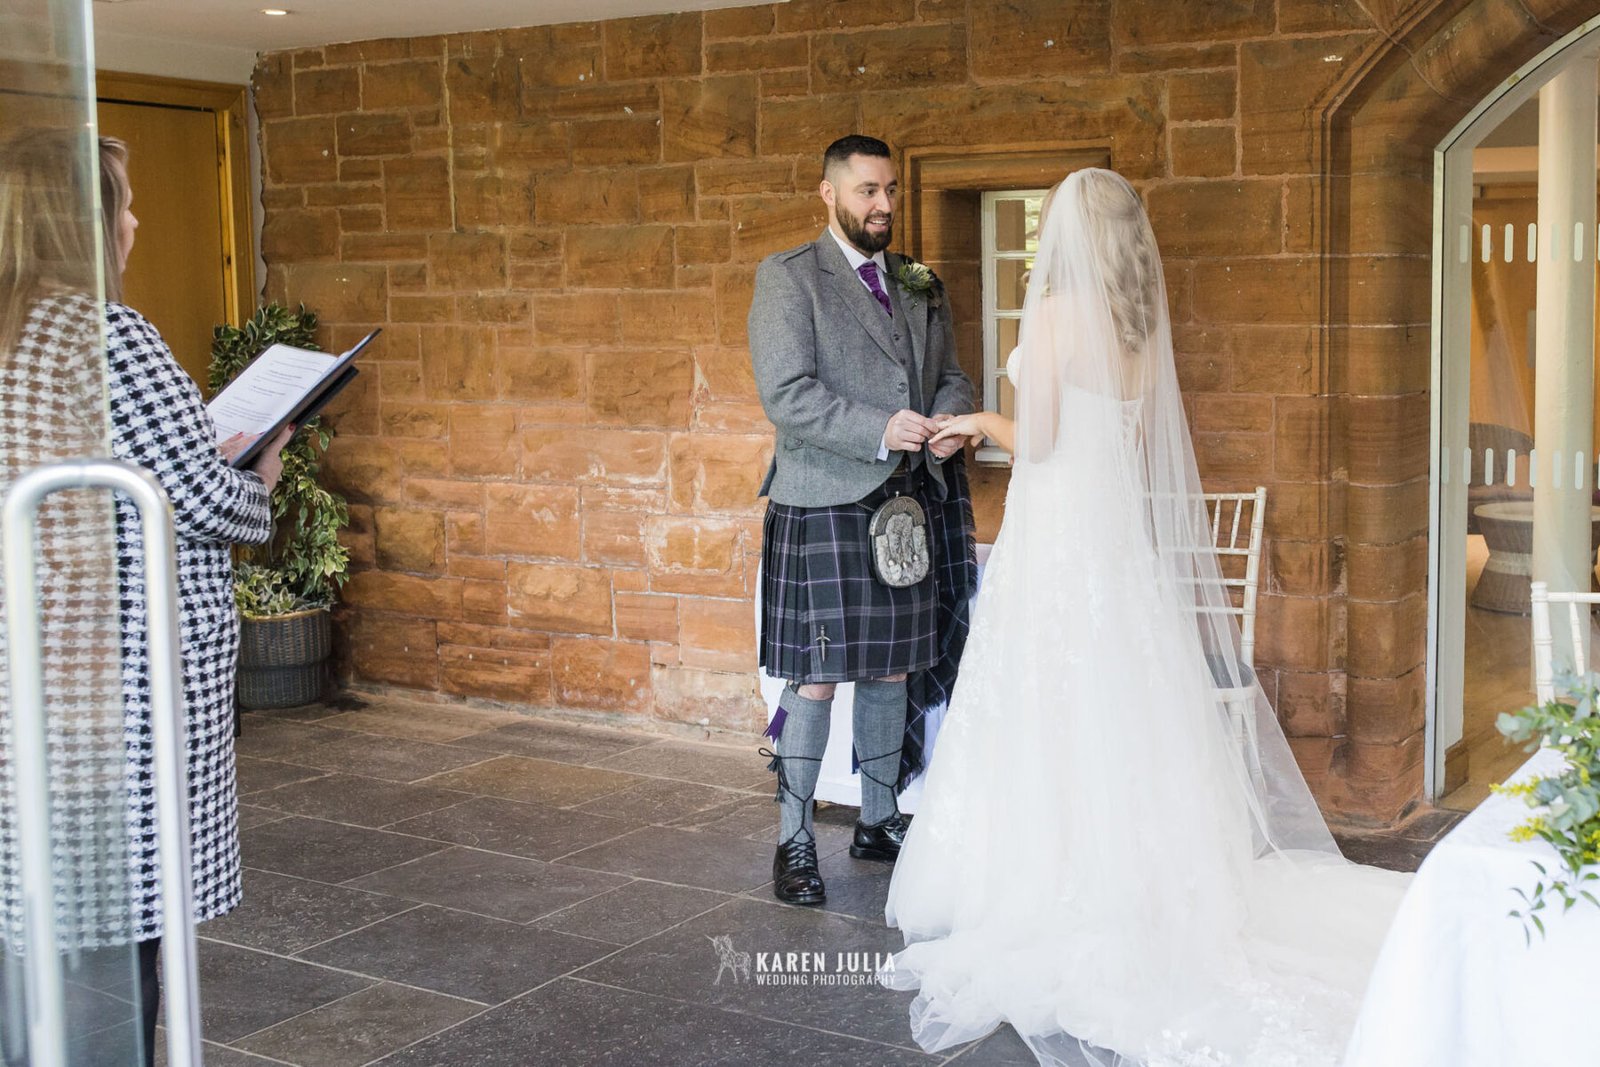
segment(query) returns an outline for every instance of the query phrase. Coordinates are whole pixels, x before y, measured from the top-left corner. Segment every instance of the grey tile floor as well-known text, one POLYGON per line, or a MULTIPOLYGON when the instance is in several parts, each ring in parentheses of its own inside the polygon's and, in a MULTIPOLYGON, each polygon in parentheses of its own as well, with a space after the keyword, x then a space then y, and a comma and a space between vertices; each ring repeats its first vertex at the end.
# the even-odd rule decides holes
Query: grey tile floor
MULTIPOLYGON (((911 996, 871 984, 773 987, 722 970, 715 938, 736 952, 884 953, 899 948, 899 936, 881 923, 890 867, 848 857, 853 808, 822 806, 817 819, 830 901, 821 909, 786 908, 770 896, 769 875, 777 822, 770 778, 754 745, 729 747, 538 720, 498 711, 346 693, 330 704, 245 717, 238 745, 246 896, 238 911, 200 927, 204 1029, 211 1067, 278 1063, 316 1067, 525 1067, 529 1065, 752 1065, 1032 1064, 1032 1058, 1009 1028, 943 1056, 926 1056, 910 1041, 906 1013, 911 996)), ((1413 868, 1450 820, 1433 818, 1402 834, 1350 841, 1363 860, 1413 868)))

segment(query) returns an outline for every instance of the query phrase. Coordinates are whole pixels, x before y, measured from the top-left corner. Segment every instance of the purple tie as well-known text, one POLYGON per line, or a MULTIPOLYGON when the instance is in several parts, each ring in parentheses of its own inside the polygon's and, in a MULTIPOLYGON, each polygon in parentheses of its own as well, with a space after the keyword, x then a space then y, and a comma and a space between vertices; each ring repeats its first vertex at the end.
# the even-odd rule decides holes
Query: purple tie
POLYGON ((857 268, 858 273, 884 311, 892 318, 893 313, 890 299, 881 283, 878 270, 874 261, 868 260, 857 268))

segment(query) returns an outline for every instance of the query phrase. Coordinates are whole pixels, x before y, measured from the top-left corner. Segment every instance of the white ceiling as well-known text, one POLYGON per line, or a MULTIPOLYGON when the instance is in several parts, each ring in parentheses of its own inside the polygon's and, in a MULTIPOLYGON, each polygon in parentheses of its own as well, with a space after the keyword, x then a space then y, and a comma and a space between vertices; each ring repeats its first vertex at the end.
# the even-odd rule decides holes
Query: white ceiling
POLYGON ((424 36, 465 31, 598 20, 674 12, 748 6, 752 0, 94 0, 95 33, 256 52, 379 38, 424 36), (289 9, 289 16, 276 17, 260 14, 267 6, 289 9))

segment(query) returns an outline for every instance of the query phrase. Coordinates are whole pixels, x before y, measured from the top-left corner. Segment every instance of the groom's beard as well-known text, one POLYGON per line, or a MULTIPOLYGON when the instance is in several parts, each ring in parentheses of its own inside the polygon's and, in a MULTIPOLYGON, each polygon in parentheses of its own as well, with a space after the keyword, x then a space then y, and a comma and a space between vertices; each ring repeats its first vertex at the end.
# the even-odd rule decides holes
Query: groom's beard
POLYGON ((865 217, 852 216, 842 205, 835 204, 834 214, 847 240, 860 251, 869 256, 887 249, 892 239, 893 215, 874 212, 865 217), (873 232, 866 227, 869 220, 882 221, 885 225, 881 232, 873 232))

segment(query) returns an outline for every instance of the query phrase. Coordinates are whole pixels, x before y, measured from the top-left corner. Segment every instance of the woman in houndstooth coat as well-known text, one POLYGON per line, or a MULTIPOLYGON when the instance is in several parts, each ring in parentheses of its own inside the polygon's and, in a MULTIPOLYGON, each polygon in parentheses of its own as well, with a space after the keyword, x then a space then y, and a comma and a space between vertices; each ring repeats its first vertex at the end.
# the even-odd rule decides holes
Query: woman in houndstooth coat
MULTIPOLYGON (((55 276, 74 250, 51 249, 67 229, 40 200, 71 195, 75 168, 60 136, 44 136, 8 146, 0 209, 35 222, 34 249, 49 249, 29 276, 5 279, 12 293, 29 292, 0 311, 0 337, 9 332, 0 369, 1 445, 8 481, 30 464, 105 452, 100 413, 109 402, 112 456, 153 473, 170 500, 175 531, 195 916, 201 922, 232 910, 241 893, 233 735, 233 700, 239 624, 233 596, 230 545, 263 542, 271 535, 270 492, 281 471, 277 442, 249 472, 229 467, 196 385, 180 367, 154 327, 133 309, 115 302, 136 226, 126 174, 126 147, 110 138, 99 141, 105 260, 104 363, 93 366, 100 307, 83 285, 55 276)), ((51 759, 58 941, 64 949, 139 944, 147 1057, 151 1054, 156 1013, 155 958, 163 930, 157 842, 142 540, 137 509, 121 497, 115 503, 115 573, 104 564, 109 541, 105 497, 72 493, 46 503, 39 523, 54 522, 58 537, 46 536, 40 585, 51 759), (96 827, 91 806, 112 796, 126 813, 115 835, 96 827), (111 648, 120 652, 120 724, 95 710, 112 678, 110 708, 117 704, 111 648), (90 630, 116 591, 120 640, 102 618, 98 633, 90 630), (126 865, 122 879, 104 868, 126 865)), ((17 921, 15 834, 9 818, 0 821, 8 940, 14 938, 17 921)))

